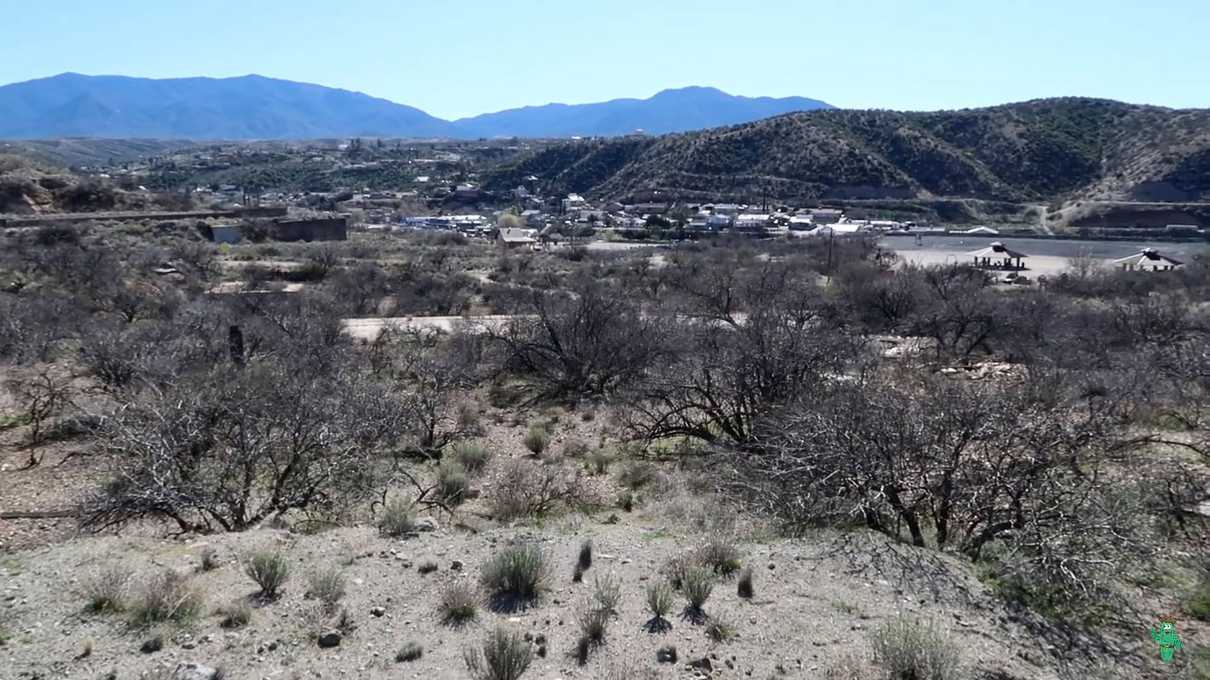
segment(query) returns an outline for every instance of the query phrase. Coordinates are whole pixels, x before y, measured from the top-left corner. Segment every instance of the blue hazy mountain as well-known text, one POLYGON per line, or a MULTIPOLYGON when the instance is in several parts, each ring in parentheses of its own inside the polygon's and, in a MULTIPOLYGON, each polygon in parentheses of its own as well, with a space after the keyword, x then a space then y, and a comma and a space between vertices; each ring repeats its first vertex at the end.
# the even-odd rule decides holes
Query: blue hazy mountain
POLYGON ((692 131, 750 122, 787 113, 832 108, 825 102, 799 97, 779 98, 734 96, 713 88, 689 87, 663 91, 647 99, 618 99, 604 102, 578 105, 552 104, 514 109, 459 120, 454 123, 466 135, 482 137, 536 137, 613 136, 633 133, 639 130, 652 134, 692 131))
POLYGON ((234 78, 145 79, 116 76, 88 76, 71 73, 0 87, 0 138, 97 137, 181 138, 186 139, 273 139, 359 136, 442 137, 457 134, 450 124, 419 110, 360 93, 252 75, 234 78))
POLYGON ((449 123, 420 110, 356 92, 263 77, 152 79, 117 76, 89 76, 70 73, 0 87, 0 138, 27 139, 70 137, 198 139, 296 139, 352 136, 434 138, 614 136, 642 130, 652 134, 687 131, 748 122, 785 113, 832 107, 822 102, 803 98, 752 98, 733 96, 711 88, 688 88, 664 91, 648 99, 623 99, 584 105, 554 104, 503 111, 449 123))

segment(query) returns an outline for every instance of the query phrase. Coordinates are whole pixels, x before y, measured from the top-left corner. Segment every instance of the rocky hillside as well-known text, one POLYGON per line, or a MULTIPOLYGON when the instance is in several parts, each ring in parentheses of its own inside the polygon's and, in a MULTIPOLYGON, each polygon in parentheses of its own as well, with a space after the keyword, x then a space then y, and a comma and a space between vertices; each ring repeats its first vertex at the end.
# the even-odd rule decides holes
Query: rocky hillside
POLYGON ((1210 196, 1210 111, 1166 109, 1090 99, 1050 99, 975 110, 923 113, 829 110, 790 114, 749 124, 651 139, 598 140, 552 147, 497 170, 492 179, 498 186, 514 185, 524 175, 538 174, 552 190, 585 192, 599 197, 628 198, 659 191, 686 199, 826 199, 963 197, 1015 202, 1048 202, 1067 199, 1150 201, 1198 201, 1210 196))

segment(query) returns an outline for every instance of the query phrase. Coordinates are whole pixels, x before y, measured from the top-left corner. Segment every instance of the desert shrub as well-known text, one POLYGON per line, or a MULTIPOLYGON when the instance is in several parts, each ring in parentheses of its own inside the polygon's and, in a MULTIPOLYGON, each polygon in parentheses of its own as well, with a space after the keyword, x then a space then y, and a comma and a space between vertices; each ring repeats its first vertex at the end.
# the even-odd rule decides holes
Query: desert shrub
POLYGON ((129 570, 123 567, 113 567, 96 574, 88 581, 85 587, 87 600, 86 609, 91 612, 98 613, 118 613, 123 611, 126 606, 127 587, 129 580, 129 570))
POLYGON ((611 574, 597 577, 594 581, 593 601, 597 607, 610 615, 616 614, 621 598, 621 582, 611 574))
POLYGON ((636 491, 652 483, 657 475, 655 466, 644 461, 631 461, 622 466, 617 475, 617 482, 632 491, 636 491))
POLYGON ((466 499, 469 489, 469 481, 466 470, 459 462, 447 460, 441 463, 438 470, 437 491, 439 498, 444 502, 453 506, 459 505, 466 499))
POLYGON ((960 659, 958 649, 932 620, 924 622, 900 615, 886 623, 875 631, 871 639, 874 663, 885 671, 889 677, 898 680, 957 680, 960 676, 960 659))
POLYGON ((290 566, 288 560, 284 554, 276 551, 257 551, 248 557, 244 566, 245 573, 261 588, 258 595, 266 599, 272 599, 276 597, 281 587, 287 582, 290 572, 290 566))
POLYGON ((477 474, 485 468, 491 457, 491 451, 481 442, 460 442, 453 447, 453 458, 470 474, 477 474))
POLYGON ((535 424, 530 426, 525 435, 523 441, 526 448, 534 454, 540 456, 547 448, 549 444, 550 435, 546 428, 540 425, 535 424))
POLYGON ((695 552, 694 559, 698 564, 711 569, 720 576, 730 576, 741 568, 740 553, 734 545, 728 542, 715 540, 708 543, 695 552))
POLYGON ((513 460, 506 464, 489 500, 493 515, 500 521, 509 521, 525 517, 539 517, 549 514, 558 508, 582 500, 583 492, 580 477, 571 473, 561 466, 543 466, 527 460, 513 460))
POLYGON ((614 459, 614 455, 611 450, 604 448, 598 448, 589 452, 586 461, 586 466, 593 474, 602 475, 607 473, 614 459))
POLYGON ((749 599, 754 596, 753 573, 752 569, 749 567, 743 570, 740 574, 737 585, 737 595, 742 598, 749 599))
POLYGON ((684 571, 681 577, 681 590, 688 603, 687 609, 691 614, 700 615, 703 611, 702 607, 711 595, 713 589, 715 576, 710 570, 700 567, 693 567, 684 571))
POLYGON ((710 617, 705 628, 705 635, 712 641, 716 643, 723 643, 731 640, 737 635, 734 624, 730 620, 718 615, 710 617))
POLYGON ((238 599, 223 607, 219 608, 215 613, 221 617, 220 624, 223 628, 232 629, 236 629, 244 627, 250 623, 252 616, 252 611, 251 607, 247 601, 243 599, 238 599))
POLYGON ((585 571, 591 567, 593 562, 593 544, 591 539, 587 539, 581 543, 578 555, 577 564, 581 571, 585 571))
POLYGON ((481 582, 487 591, 497 598, 504 598, 519 601, 531 601, 537 599, 548 586, 549 568, 547 556, 540 547, 534 544, 518 544, 506 547, 491 558, 482 568, 481 582))
POLYGON ((200 553, 200 567, 202 571, 213 571, 222 565, 217 550, 211 546, 205 546, 200 553))
POLYGON ((464 661, 473 680, 517 680, 526 672, 532 661, 532 652, 529 645, 519 633, 498 628, 489 633, 479 649, 469 649, 464 652, 464 661))
POLYGON ((655 620, 664 621, 671 610, 673 605, 674 592, 671 586, 662 579, 648 586, 645 599, 647 608, 655 620))
POLYGON ((563 446, 563 452, 565 457, 576 459, 584 457, 589 452, 589 444, 582 439, 575 437, 567 439, 563 446))
POLYGON ((589 642, 594 645, 599 645, 605 641, 605 633, 609 626, 611 615, 596 604, 594 600, 589 600, 584 606, 577 618, 577 622, 580 626, 580 638, 589 642))
POLYGON ((410 662, 418 660, 423 657, 423 646, 414 641, 405 643, 397 652, 394 659, 398 663, 410 662))
POLYGON ((1210 573, 1203 576, 1188 602, 1186 606, 1189 613, 1200 621, 1210 621, 1210 573))
POLYGON ((184 622, 195 618, 201 611, 204 605, 202 594, 188 582, 187 578, 171 570, 166 570, 154 576, 143 583, 132 603, 130 609, 131 623, 136 626, 144 627, 165 622, 184 622))
POLYGON ((457 582, 449 585, 442 591, 438 606, 438 614, 443 624, 454 627, 465 625, 477 617, 480 600, 478 591, 468 584, 457 582))
POLYGON ((398 497, 394 497, 388 500, 384 506, 378 521, 379 532, 384 536, 399 537, 414 532, 416 528, 416 511, 413 503, 398 497))
POLYGON ((335 608, 336 603, 345 596, 346 580, 340 570, 335 568, 328 568, 310 573, 307 597, 317 599, 329 608, 335 608))
POLYGON ((205 369, 174 376, 161 388, 131 396, 105 421, 104 436, 97 439, 107 454, 109 480, 84 499, 80 517, 86 529, 101 530, 144 519, 168 519, 183 531, 245 531, 287 511, 351 506, 369 499, 374 491, 372 467, 365 462, 372 451, 398 441, 404 425, 397 396, 365 372, 331 368, 339 334, 339 320, 323 300, 306 296, 275 320, 292 337, 289 348, 260 357, 243 371, 227 362, 214 362, 205 369))

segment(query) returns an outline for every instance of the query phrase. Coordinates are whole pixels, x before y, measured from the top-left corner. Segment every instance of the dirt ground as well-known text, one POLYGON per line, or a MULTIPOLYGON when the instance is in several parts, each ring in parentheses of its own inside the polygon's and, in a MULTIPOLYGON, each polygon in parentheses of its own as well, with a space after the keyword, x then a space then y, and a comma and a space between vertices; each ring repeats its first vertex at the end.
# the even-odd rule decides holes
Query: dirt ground
MULTIPOLYGON (((933 620, 962 649, 963 678, 1009 680, 1112 678, 1113 663, 1094 669, 1057 639, 1037 635, 1038 618, 1007 609, 975 575, 970 565, 936 552, 912 549, 866 533, 824 532, 801 539, 778 538, 759 521, 730 509, 698 486, 689 472, 668 468, 640 493, 632 513, 610 505, 619 488, 608 474, 589 477, 589 489, 603 504, 589 514, 576 512, 519 525, 500 525, 484 518, 483 508, 496 483, 493 474, 505 460, 529 455, 521 444, 528 420, 496 412, 485 418, 493 462, 474 486, 479 496, 452 516, 433 515, 438 529, 401 540, 383 537, 368 523, 312 534, 268 527, 240 534, 173 537, 143 527, 107 536, 77 536, 72 520, 0 521, 0 680, 136 678, 186 662, 224 668, 227 679, 398 678, 449 680, 468 678, 462 653, 498 625, 546 639, 546 656, 534 659, 525 680, 576 678, 824 678, 829 666, 848 657, 868 658, 870 632, 899 613, 933 620), (708 640, 704 627, 673 614, 668 632, 648 633, 643 591, 671 561, 711 539, 733 540, 755 575, 755 597, 740 598, 735 579, 719 581, 705 606, 706 614, 730 622, 738 635, 724 644, 708 640), (458 581, 477 582, 481 568, 493 554, 512 541, 537 542, 552 562, 551 590, 531 609, 509 612, 481 610, 475 623, 457 630, 443 625, 436 610, 443 586, 458 581), (166 568, 186 576, 205 597, 204 614, 188 624, 133 629, 124 615, 86 613, 86 587, 97 574, 115 567, 129 570, 132 590, 166 568), (292 575, 279 600, 255 604, 250 625, 234 631, 223 628, 215 609, 238 600, 254 602, 255 587, 240 565, 251 552, 278 549, 290 560, 292 575), (621 580, 623 599, 604 644, 582 667, 574 657, 578 617, 597 577, 607 573, 621 580), (339 568, 348 585, 342 602, 353 626, 336 648, 320 648, 315 637, 334 625, 306 595, 309 574, 339 568), (592 539, 595 561, 580 584, 571 576, 581 543, 592 539), (423 645, 421 659, 396 663, 396 651, 408 641, 423 645), (208 548, 217 552, 219 568, 201 571, 201 556, 208 548), (677 663, 658 663, 656 650, 674 644, 677 663), (164 649, 153 653, 139 651, 146 641, 161 635, 164 649), (432 562, 437 570, 422 574, 420 566, 432 562)), ((54 464, 73 448, 66 442, 35 470, 22 470, 16 430, 0 433, 0 512, 62 506, 99 481, 96 460, 80 456, 61 466, 54 464)), ((1195 677, 1186 664, 1166 667, 1152 657, 1153 646, 1141 630, 1137 640, 1118 643, 1134 659, 1121 678, 1195 677)), ((577 439, 595 447, 611 425, 603 414, 591 420, 564 413, 548 457, 558 457, 567 443, 577 439)), ((1204 629, 1182 628, 1187 647, 1210 640, 1204 629)), ((685 604, 678 594, 675 613, 685 604)))

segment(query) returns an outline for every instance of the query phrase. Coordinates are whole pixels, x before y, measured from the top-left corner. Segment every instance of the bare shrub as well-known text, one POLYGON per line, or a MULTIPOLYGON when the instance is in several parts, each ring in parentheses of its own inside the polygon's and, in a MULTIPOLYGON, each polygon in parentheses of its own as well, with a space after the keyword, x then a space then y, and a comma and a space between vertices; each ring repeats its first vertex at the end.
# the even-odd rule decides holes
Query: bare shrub
POLYGON ((108 419, 103 443, 111 457, 111 480, 85 501, 81 517, 86 528, 97 530, 144 518, 168 518, 184 530, 243 531, 290 510, 347 508, 369 497, 374 488, 372 466, 366 464, 366 453, 398 437, 403 417, 389 390, 351 371, 324 372, 322 363, 304 369, 283 360, 237 369, 222 365, 199 376, 181 377, 163 389, 140 392, 108 419))
POLYGON ((125 610, 130 573, 128 568, 122 567, 112 567, 94 575, 85 586, 87 601, 86 609, 91 612, 98 613, 119 613, 125 610))
POLYGON ((517 680, 526 672, 532 661, 532 650, 521 634, 501 628, 491 631, 478 649, 469 649, 464 652, 464 660, 472 680, 517 680))
POLYGON ((171 570, 166 570, 145 581, 139 589, 130 606, 131 625, 143 627, 166 622, 185 622, 193 619, 202 611, 204 604, 202 595, 189 583, 187 578, 171 570))
POLYGON ((244 571, 260 588, 258 595, 265 599, 275 599, 279 593, 281 587, 288 581, 290 573, 290 567, 288 559, 283 553, 274 551, 256 551, 245 560, 244 571))
POLYGON ((443 624, 453 627, 463 626, 474 620, 477 616, 480 603, 480 596, 477 590, 470 585, 460 582, 455 582, 445 587, 441 594, 438 606, 438 614, 443 624))
POLYGON ((571 473, 561 466, 543 466, 527 460, 514 460, 506 464, 489 500, 493 515, 501 521, 509 521, 525 517, 539 517, 552 513, 561 506, 566 506, 582 500, 584 493, 579 476, 571 473))
POLYGON ((892 678, 918 678, 924 680, 956 680, 960 677, 961 667, 959 651, 957 647, 941 629, 931 620, 924 622, 900 615, 877 629, 871 639, 874 663, 879 666, 892 678))

